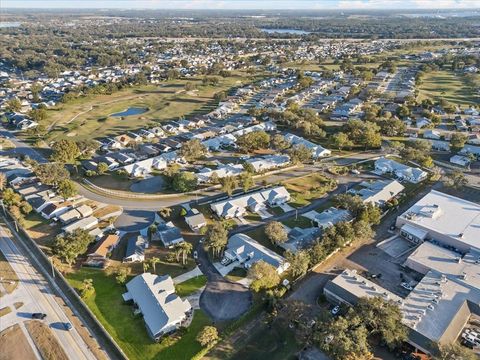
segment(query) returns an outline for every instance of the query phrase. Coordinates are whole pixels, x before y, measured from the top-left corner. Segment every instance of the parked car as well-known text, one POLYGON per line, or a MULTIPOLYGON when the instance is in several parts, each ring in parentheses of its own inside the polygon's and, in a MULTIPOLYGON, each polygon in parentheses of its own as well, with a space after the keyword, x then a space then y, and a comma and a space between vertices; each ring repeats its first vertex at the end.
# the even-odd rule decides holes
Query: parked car
POLYGON ((331 309, 331 314, 333 315, 337 315, 340 311, 340 307, 341 306, 337 305, 335 307, 331 309))
POLYGON ((47 315, 44 313, 32 313, 32 319, 38 319, 43 320, 47 315))
POLYGON ((224 258, 223 260, 222 258, 221 265, 225 266, 229 265, 232 261, 230 259, 226 258, 224 258))
POLYGON ((73 327, 71 324, 72 323, 66 322, 64 323, 63 323, 65 330, 70 331, 74 328, 73 327))
POLYGON ((409 284, 405 282, 403 282, 399 285, 405 289, 409 291, 412 291, 413 289, 413 287, 409 284))
POLYGON ((352 169, 351 172, 352 174, 359 175, 360 173, 360 171, 355 169, 352 169))

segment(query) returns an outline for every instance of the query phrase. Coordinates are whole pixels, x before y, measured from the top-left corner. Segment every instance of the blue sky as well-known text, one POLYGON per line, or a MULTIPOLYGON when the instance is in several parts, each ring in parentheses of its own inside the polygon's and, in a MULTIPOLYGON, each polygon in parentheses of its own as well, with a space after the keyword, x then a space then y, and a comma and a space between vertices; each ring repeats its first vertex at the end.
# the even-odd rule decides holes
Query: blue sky
POLYGON ((132 8, 141 9, 321 9, 434 9, 442 9, 449 8, 466 9, 479 8, 480 0, 68 0, 0 0, 3 8, 13 7, 18 8, 117 8, 128 9, 132 8))

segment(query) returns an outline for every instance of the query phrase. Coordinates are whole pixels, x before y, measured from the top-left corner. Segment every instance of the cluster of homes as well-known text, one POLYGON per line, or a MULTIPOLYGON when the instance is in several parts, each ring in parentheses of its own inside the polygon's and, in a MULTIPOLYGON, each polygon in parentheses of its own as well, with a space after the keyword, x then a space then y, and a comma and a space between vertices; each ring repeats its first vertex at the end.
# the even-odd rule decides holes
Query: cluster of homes
POLYGON ((427 353, 433 352, 432 344, 438 343, 443 345, 455 342, 462 332, 472 315, 480 316, 480 279, 479 275, 480 251, 480 205, 463 199, 433 190, 397 218, 396 225, 401 236, 416 245, 415 249, 407 258, 402 266, 419 274, 421 278, 417 285, 412 285, 412 290, 404 299, 361 276, 354 270, 346 270, 325 286, 324 293, 331 302, 353 305, 362 297, 379 297, 396 302, 402 311, 404 324, 410 328, 408 341, 417 348, 427 353))
POLYGON ((103 236, 103 230, 98 227, 100 221, 119 216, 122 212, 121 208, 108 206, 104 204, 93 202, 79 195, 66 199, 58 195, 52 187, 42 184, 33 172, 17 160, 9 158, 2 158, 0 161, 0 170, 6 177, 9 186, 31 205, 32 209, 46 219, 55 221, 61 224, 63 233, 71 233, 78 229, 88 230, 90 234, 98 239, 103 236))

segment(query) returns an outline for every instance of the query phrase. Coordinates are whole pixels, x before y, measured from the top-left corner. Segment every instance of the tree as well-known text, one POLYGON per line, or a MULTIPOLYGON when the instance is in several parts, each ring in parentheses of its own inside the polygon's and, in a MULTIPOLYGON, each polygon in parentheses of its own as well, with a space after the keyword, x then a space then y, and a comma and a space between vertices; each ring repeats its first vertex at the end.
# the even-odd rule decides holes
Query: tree
POLYGON ((475 353, 457 343, 451 343, 443 346, 439 346, 438 353, 434 358, 436 360, 474 360, 478 359, 475 353))
POLYGON ((39 164, 34 167, 34 171, 36 175, 43 184, 48 185, 57 186, 61 181, 70 179, 70 174, 63 164, 57 163, 46 163, 44 164, 39 164))
POLYGON ((294 146, 288 150, 288 153, 293 164, 297 164, 306 163, 312 160, 312 151, 302 144, 294 146))
POLYGON ((59 235, 54 239, 52 250, 53 248, 54 253, 64 260, 67 264, 71 265, 78 256, 83 254, 88 250, 88 245, 92 243, 94 239, 88 232, 88 230, 78 229, 73 232, 68 234, 63 235, 59 235))
POLYGON ((378 122, 379 127, 380 125, 381 132, 383 135, 388 136, 401 136, 405 133, 407 128, 405 123, 399 119, 397 118, 394 118, 390 119, 384 119, 378 122))
POLYGON ((369 147, 372 148, 377 148, 381 146, 381 136, 379 132, 380 128, 375 124, 374 123, 366 122, 363 131, 361 138, 361 142, 365 147, 365 149, 369 147))
POLYGON ((173 177, 172 182, 172 186, 175 191, 180 192, 186 192, 191 191, 196 188, 197 183, 197 179, 193 173, 191 172, 177 172, 173 177))
POLYGON ((207 249, 211 249, 214 256, 219 255, 223 249, 227 244, 228 240, 228 232, 221 222, 216 221, 209 225, 206 233, 205 246, 207 249))
POLYGON ((379 335, 386 344, 391 350, 400 345, 407 339, 408 334, 407 329, 402 323, 402 313, 398 305, 392 301, 386 301, 380 297, 373 297, 369 298, 360 298, 355 307, 356 314, 361 318, 371 335, 379 335))
POLYGON ((193 245, 190 243, 185 241, 178 244, 177 247, 182 258, 182 264, 184 265, 186 264, 186 260, 188 256, 192 251, 193 249, 193 245))
POLYGON ((298 277, 303 275, 307 273, 310 262, 310 258, 309 254, 306 250, 302 250, 294 253, 289 250, 285 254, 285 258, 290 264, 289 270, 294 277, 298 277))
POLYGON ((452 134, 450 141, 450 147, 452 151, 458 151, 462 149, 468 139, 467 135, 462 133, 460 133, 456 132, 452 134))
POLYGON ((97 173, 101 175, 105 174, 109 169, 108 165, 104 162, 99 162, 97 165, 97 173))
POLYGON ((272 147, 279 151, 281 151, 287 149, 289 146, 290 148, 290 144, 287 140, 286 141, 284 136, 280 134, 275 134, 271 139, 271 143, 272 147))
POLYGON ((170 217, 172 213, 172 209, 168 207, 164 207, 159 210, 160 215, 164 218, 168 218, 170 217))
POLYGON ((205 146, 203 145, 199 139, 191 139, 183 144, 179 151, 179 156, 183 157, 188 161, 193 161, 203 157, 207 154, 207 150, 205 146))
POLYGON ((339 207, 350 211, 354 217, 358 216, 361 211, 363 210, 364 206, 363 201, 360 196, 356 195, 346 194, 338 194, 333 197, 333 203, 335 207, 339 207))
POLYGON ((319 327, 320 331, 317 332, 314 337, 319 348, 327 353, 335 360, 343 360, 349 358, 367 360, 373 358, 368 343, 368 331, 364 325, 361 318, 355 315, 351 308, 346 317, 341 316, 331 321, 323 326, 319 327))
POLYGON ((235 177, 231 176, 227 176, 220 179, 221 187, 223 192, 227 193, 228 196, 230 196, 234 193, 233 192, 238 185, 237 179, 235 177))
POLYGON ((280 222, 276 221, 270 221, 265 227, 265 234, 269 239, 272 243, 276 245, 284 243, 288 239, 288 235, 285 229, 285 228, 280 222))
POLYGON ((219 338, 217 328, 213 326, 205 326, 198 334, 196 338, 197 341, 204 347, 213 345, 218 339, 219 338))
POLYGON ((349 139, 348 135, 342 132, 337 132, 339 133, 334 134, 331 139, 332 145, 336 147, 340 150, 341 150, 346 147, 350 147, 353 146, 353 142, 349 139))
POLYGON ((157 227, 156 223, 151 224, 148 228, 148 237, 151 242, 153 236, 157 231, 157 227))
POLYGON ((267 148, 270 142, 270 135, 263 131, 253 131, 242 135, 238 137, 236 144, 241 150, 245 152, 249 152, 260 149, 267 148))
POLYGON ((401 105, 397 108, 397 115, 403 118, 410 116, 410 109, 407 107, 409 106, 401 105))
POLYGON ((42 108, 37 108, 39 109, 32 109, 28 114, 31 119, 37 122, 39 122, 46 119, 47 115, 47 113, 46 109, 42 108))
POLYGON ((454 170, 454 171, 447 173, 446 177, 447 179, 446 183, 449 186, 456 189, 459 189, 468 184, 468 181, 462 171, 458 170, 454 170))
POLYGON ((116 282, 121 285, 125 284, 126 281, 131 272, 131 268, 122 266, 118 268, 115 279, 116 279, 116 282))
POLYGON ((12 112, 16 112, 20 111, 22 106, 20 101, 18 98, 14 98, 7 101, 5 102, 7 111, 12 112))
POLYGON ((275 268, 271 265, 262 260, 260 260, 253 264, 249 270, 247 275, 252 281, 250 286, 253 291, 258 292, 264 289, 270 289, 276 286, 280 283, 280 277, 275 268))
POLYGON ((96 141, 92 139, 83 139, 85 140, 80 140, 76 142, 78 148, 82 156, 90 155, 95 152, 98 148, 100 144, 96 141))
POLYGON ((153 273, 156 273, 156 264, 159 263, 160 263, 160 259, 157 257, 153 257, 150 259, 150 263, 152 267, 153 271, 153 273))
POLYGON ((78 156, 80 155, 80 151, 77 145, 73 140, 67 139, 63 139, 54 143, 52 147, 53 152, 51 158, 54 161, 62 163, 73 163, 78 156))
POLYGON ((8 207, 12 206, 16 206, 20 204, 22 199, 20 195, 15 192, 12 188, 7 188, 2 192, 3 204, 8 207))
POLYGON ((65 180, 60 181, 56 189, 59 195, 63 197, 64 201, 65 200, 74 196, 77 195, 78 191, 73 181, 67 179, 63 179, 65 180))
POLYGON ((244 171, 239 175, 241 186, 244 192, 246 192, 250 189, 255 185, 255 182, 253 178, 252 173, 244 171))
POLYGON ((90 298, 94 293, 95 295, 95 289, 93 285, 93 279, 84 279, 82 282, 80 289, 80 293, 83 300, 90 298))

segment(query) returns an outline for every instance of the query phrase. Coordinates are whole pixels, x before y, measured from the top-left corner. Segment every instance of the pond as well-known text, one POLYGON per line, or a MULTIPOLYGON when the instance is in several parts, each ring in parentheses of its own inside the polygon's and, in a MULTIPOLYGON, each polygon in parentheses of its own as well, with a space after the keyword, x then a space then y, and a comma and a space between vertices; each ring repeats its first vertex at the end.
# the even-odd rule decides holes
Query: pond
POLYGON ((270 34, 270 33, 289 34, 303 35, 310 34, 310 32, 302 30, 295 29, 291 29, 271 28, 261 28, 262 31, 270 34))
POLYGON ((142 114, 148 111, 148 108, 132 107, 129 108, 121 112, 111 114, 110 116, 115 117, 122 117, 126 116, 137 115, 142 114))

